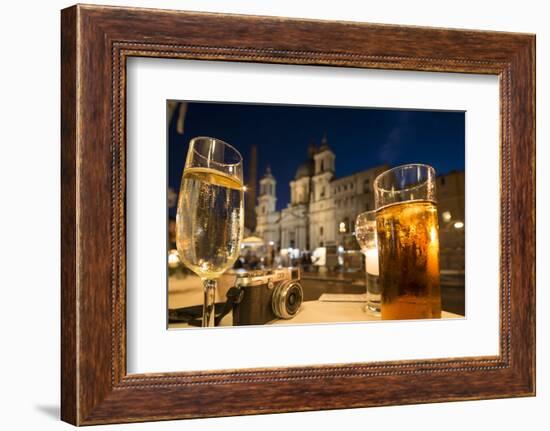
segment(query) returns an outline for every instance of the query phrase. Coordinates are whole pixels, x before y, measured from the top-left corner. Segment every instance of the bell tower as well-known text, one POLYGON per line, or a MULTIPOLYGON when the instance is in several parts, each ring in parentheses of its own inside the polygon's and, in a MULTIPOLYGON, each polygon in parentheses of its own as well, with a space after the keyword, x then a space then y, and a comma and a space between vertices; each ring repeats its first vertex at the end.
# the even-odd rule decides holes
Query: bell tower
POLYGON ((335 168, 335 155, 329 147, 326 132, 323 137, 321 145, 318 151, 314 156, 315 164, 315 175, 318 175, 327 172, 334 174, 335 168))
MULTIPOLYGON (((260 191, 258 199, 257 213, 257 217, 265 216, 276 211, 276 178, 272 175, 270 167, 268 166, 264 175, 260 181, 260 191)), ((258 222, 259 225, 259 219, 258 222)))
POLYGON ((330 197, 330 181, 333 179, 335 170, 335 155, 329 147, 327 137, 325 132, 322 141, 321 146, 314 156, 315 166, 315 174, 313 179, 314 187, 314 200, 317 201, 330 197))

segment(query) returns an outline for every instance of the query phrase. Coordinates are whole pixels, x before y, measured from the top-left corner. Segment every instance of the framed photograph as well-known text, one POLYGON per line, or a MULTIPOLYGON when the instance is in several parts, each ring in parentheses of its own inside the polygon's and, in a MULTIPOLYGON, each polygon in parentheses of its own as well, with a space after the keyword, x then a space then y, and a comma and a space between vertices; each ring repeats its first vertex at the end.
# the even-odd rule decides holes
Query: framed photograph
POLYGON ((61 44, 62 54, 62 346, 61 419, 79 425, 360 407, 535 395, 535 35, 81 5, 62 10, 61 44))
POLYGON ((249 325, 292 324, 465 317, 465 140, 465 112, 286 105, 188 102, 168 101, 169 238, 168 327, 173 329, 203 326, 231 327, 249 325), (217 175, 225 183, 223 172, 233 167, 218 164, 206 171, 199 151, 224 150, 224 156, 235 157, 249 168, 237 183, 233 199, 214 198, 212 190, 200 188, 205 175, 217 175), (215 295, 213 312, 203 319, 203 269, 196 266, 211 264, 206 255, 215 256, 221 269, 209 266, 214 275, 207 283, 215 295), (376 207, 399 211, 399 215, 389 217, 382 237, 376 233, 376 207), (388 189, 403 185, 403 191, 390 196, 383 193, 383 181, 388 181, 388 189), (407 180, 424 183, 430 188, 412 190, 407 180), (240 151, 224 141, 202 135, 223 137, 231 142, 239 142, 240 151), (396 240, 400 241, 394 257, 386 258, 396 240), (412 297, 404 296, 408 288, 419 290, 412 297), (393 229, 394 222, 407 227, 403 232, 393 229), (219 249, 229 244, 229 253, 219 255, 219 249), (386 286, 384 308, 382 304, 382 283, 386 286), (203 191, 197 195, 189 189, 192 185, 203 191), (415 268, 409 272, 395 269, 402 266, 415 268), (379 271, 379 249, 384 267, 379 271), (205 205, 189 200, 206 199, 205 205), (209 220, 215 212, 216 225, 209 220), (421 159, 425 164, 410 163, 421 159), (192 174, 202 179, 197 183, 192 174))

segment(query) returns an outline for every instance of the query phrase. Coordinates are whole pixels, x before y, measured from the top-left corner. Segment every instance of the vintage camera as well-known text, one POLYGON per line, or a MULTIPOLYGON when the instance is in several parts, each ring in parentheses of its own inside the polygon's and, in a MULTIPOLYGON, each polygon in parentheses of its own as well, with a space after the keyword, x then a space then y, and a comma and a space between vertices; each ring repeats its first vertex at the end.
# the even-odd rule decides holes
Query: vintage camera
POLYGON ((238 274, 236 280, 236 286, 241 292, 241 300, 233 309, 233 325, 261 325, 275 319, 291 319, 299 310, 303 300, 303 291, 300 281, 300 268, 284 268, 283 269, 252 271, 238 274))

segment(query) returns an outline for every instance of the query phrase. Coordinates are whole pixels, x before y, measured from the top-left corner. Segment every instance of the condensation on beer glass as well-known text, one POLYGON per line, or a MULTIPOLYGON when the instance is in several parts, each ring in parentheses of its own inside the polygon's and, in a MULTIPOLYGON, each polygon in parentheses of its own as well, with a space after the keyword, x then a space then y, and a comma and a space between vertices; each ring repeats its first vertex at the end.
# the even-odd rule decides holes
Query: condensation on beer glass
POLYGON ((382 286, 381 317, 385 320, 435 318, 441 318, 441 306, 439 260, 439 243, 435 172, 433 167, 423 164, 409 164, 388 170, 379 175, 374 182, 380 282, 382 286))
POLYGON ((366 290, 367 298, 365 311, 378 317, 380 312, 381 292, 379 281, 378 254, 376 231, 376 215, 375 211, 368 211, 358 215, 356 222, 356 238, 365 257, 366 283, 366 290))

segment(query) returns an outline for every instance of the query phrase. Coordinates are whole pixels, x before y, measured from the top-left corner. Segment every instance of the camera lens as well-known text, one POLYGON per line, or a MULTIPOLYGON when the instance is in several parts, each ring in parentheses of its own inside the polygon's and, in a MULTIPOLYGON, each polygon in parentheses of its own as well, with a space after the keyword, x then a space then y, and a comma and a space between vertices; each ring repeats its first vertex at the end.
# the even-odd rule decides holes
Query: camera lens
POLYGON ((280 318, 285 319, 290 319, 299 311, 303 298, 303 291, 299 282, 295 281, 288 281, 280 283, 276 286, 273 292, 272 303, 272 308, 275 315, 280 318))
POLYGON ((289 296, 289 297, 288 301, 289 305, 294 305, 296 301, 296 295, 293 293, 292 292, 289 296))

